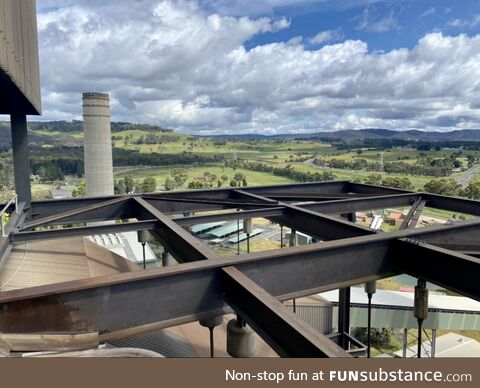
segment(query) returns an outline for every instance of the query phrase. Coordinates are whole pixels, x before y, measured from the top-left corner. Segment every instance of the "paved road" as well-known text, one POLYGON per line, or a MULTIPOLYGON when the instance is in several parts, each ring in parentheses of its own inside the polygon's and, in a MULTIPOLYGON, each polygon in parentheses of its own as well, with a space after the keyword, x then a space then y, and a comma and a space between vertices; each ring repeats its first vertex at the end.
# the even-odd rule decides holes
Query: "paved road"
POLYGON ((480 165, 478 165, 466 171, 465 172, 463 176, 461 178, 457 179, 457 183, 461 185, 462 188, 466 188, 468 186, 468 182, 478 174, 480 174, 480 165))
MULTIPOLYGON (((464 175, 456 180, 456 181, 462 188, 466 188, 468 186, 468 182, 478 174, 480 174, 480 165, 478 165, 464 172, 464 175)), ((314 160, 313 158, 304 162, 304 163, 313 167, 319 167, 314 164, 314 160)))

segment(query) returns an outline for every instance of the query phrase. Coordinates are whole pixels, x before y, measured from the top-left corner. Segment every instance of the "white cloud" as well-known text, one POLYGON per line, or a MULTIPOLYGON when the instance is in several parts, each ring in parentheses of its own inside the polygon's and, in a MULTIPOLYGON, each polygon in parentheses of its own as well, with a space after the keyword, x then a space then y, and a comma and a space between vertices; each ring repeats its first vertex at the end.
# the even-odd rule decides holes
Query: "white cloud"
POLYGON ((325 30, 327 31, 322 31, 318 33, 314 36, 309 39, 308 42, 312 45, 317 45, 328 42, 337 41, 343 39, 343 34, 342 34, 337 30, 325 30))
POLYGON ((110 0, 104 0, 101 5, 93 1, 50 10, 39 15, 44 116, 48 119, 81 118, 81 93, 86 90, 111 92, 114 120, 154 123, 195 133, 288 132, 295 133, 342 128, 382 127, 396 129, 414 128, 449 129, 480 125, 480 35, 472 37, 461 35, 454 37, 433 33, 424 36, 412 50, 401 49, 383 53, 370 53, 365 42, 349 40, 315 49, 305 47, 300 36, 287 43, 266 44, 248 50, 244 47, 254 36, 290 26, 287 19, 279 19, 223 16, 201 9, 196 1, 150 1, 147 7, 143 2, 117 1, 114 13, 111 8, 110 0))
POLYGON ((358 22, 357 29, 366 31, 371 32, 380 33, 389 31, 393 29, 397 28, 397 20, 394 15, 394 10, 389 11, 387 15, 382 14, 379 18, 370 6, 366 6, 361 14, 355 18, 358 22))
POLYGON ((472 18, 466 19, 462 19, 458 18, 456 19, 450 20, 447 24, 452 27, 463 28, 474 28, 480 25, 480 14, 476 14, 478 15, 474 15, 472 18))
POLYGON ((434 14, 436 13, 436 9, 435 7, 431 7, 429 8, 422 13, 419 18, 423 18, 434 14))

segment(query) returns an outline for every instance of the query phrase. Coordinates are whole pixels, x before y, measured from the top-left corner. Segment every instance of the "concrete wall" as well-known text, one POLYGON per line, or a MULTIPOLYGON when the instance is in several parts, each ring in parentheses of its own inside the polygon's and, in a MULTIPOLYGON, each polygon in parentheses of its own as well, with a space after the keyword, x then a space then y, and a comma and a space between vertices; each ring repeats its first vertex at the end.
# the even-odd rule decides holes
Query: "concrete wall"
POLYGON ((40 84, 36 14, 36 0, 0 0, 0 95, 0 113, 10 114, 15 110, 20 113, 39 114, 41 110, 40 84))
POLYGON ((109 98, 108 94, 98 93, 83 93, 83 100, 84 143, 86 188, 87 196, 105 196, 114 194, 111 132, 109 98))

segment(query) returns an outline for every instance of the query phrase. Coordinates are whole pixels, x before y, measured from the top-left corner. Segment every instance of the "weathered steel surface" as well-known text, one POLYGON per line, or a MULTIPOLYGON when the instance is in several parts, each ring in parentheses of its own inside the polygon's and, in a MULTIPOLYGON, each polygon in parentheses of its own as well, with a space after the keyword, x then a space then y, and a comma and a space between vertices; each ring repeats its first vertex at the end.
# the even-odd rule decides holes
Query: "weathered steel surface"
POLYGON ((234 267, 225 267, 223 271, 223 278, 222 287, 225 293, 226 300, 234 309, 280 356, 287 357, 350 357, 347 353, 324 335, 315 330, 292 312, 284 307, 279 301, 234 267))

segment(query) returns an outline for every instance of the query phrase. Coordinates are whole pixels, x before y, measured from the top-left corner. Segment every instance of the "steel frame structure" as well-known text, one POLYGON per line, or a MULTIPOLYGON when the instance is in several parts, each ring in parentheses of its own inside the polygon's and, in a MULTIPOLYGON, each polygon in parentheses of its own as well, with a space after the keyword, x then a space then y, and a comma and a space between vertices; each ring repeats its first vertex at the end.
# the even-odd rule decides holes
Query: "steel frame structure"
POLYGON ((99 332, 102 340, 209 318, 235 310, 280 356, 348 357, 349 293, 350 286, 403 273, 421 278, 480 301, 480 244, 477 240, 480 234, 480 202, 342 181, 331 182, 166 193, 58 200, 35 201, 12 216, 6 229, 8 236, 0 239, 0 269, 12 246, 26 242, 124 231, 147 230, 166 247, 180 264, 175 266, 22 289, 0 292, 0 333, 62 333, 99 332), (261 217, 310 235, 321 241, 314 244, 221 258, 213 249, 186 231, 185 226, 221 220, 235 220, 261 217), (313 330, 283 306, 280 302, 332 289, 341 289, 339 327, 335 342, 313 330), (410 210, 399 232, 379 233, 354 223, 356 211, 411 206, 410 210), (424 206, 474 215, 474 219, 448 224, 414 229, 424 206))

